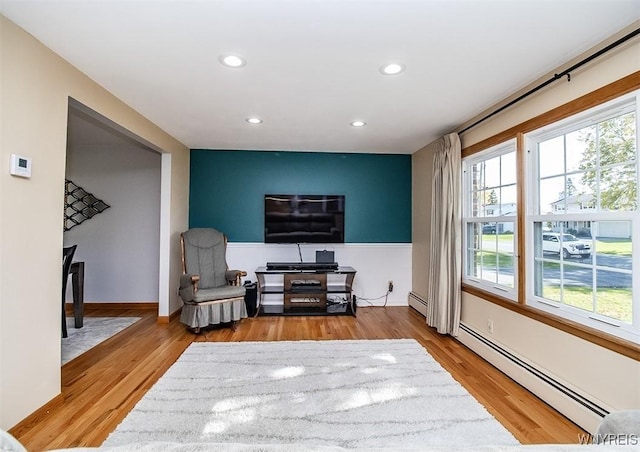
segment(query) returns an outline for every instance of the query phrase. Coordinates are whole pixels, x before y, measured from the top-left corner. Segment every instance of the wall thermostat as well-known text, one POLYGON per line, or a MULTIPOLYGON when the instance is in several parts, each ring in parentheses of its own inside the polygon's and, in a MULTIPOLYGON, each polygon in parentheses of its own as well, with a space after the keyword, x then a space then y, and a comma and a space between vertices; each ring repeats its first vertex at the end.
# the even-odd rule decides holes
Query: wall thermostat
POLYGON ((10 170, 10 174, 21 177, 30 178, 31 174, 32 167, 31 158, 23 157, 15 154, 11 154, 10 170))

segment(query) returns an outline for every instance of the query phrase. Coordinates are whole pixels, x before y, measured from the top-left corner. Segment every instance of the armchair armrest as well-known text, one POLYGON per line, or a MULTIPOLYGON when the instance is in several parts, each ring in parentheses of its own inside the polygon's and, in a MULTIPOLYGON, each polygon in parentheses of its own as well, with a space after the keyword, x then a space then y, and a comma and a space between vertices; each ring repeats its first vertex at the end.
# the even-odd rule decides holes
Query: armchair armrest
POLYGON ((241 278, 247 275, 247 271, 237 270, 227 270, 226 273, 226 278, 229 284, 232 285, 240 286, 241 284, 241 278))
POLYGON ((179 295, 185 302, 192 301, 195 295, 198 290, 198 284, 200 279, 200 275, 184 274, 180 276, 180 282, 179 295))

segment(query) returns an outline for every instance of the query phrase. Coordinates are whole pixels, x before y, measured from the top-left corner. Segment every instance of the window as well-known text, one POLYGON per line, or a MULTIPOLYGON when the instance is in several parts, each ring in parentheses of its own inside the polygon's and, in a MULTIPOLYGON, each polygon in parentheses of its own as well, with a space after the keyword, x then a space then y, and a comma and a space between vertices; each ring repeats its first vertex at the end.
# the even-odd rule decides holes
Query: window
POLYGON ((529 177, 526 194, 528 209, 526 220, 528 268, 527 303, 582 323, 640 343, 640 254, 632 251, 639 241, 640 221, 638 197, 638 118, 636 97, 638 92, 525 135, 528 153, 527 170, 529 177))
POLYGON ((463 201, 463 278, 464 282, 515 300, 517 283, 516 274, 515 242, 517 203, 516 161, 515 141, 510 141, 463 159, 463 180, 465 197, 463 201))

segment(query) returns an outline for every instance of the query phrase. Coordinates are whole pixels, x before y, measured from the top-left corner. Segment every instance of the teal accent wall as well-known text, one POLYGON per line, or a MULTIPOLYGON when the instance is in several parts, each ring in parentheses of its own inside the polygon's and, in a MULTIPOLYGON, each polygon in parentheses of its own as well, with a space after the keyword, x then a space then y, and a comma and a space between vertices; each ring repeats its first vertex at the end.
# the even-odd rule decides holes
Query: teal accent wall
POLYGON ((189 227, 213 227, 227 234, 231 242, 264 242, 264 194, 332 194, 345 195, 345 243, 411 243, 411 155, 254 151, 226 151, 193 149, 190 160, 190 186, 189 227))

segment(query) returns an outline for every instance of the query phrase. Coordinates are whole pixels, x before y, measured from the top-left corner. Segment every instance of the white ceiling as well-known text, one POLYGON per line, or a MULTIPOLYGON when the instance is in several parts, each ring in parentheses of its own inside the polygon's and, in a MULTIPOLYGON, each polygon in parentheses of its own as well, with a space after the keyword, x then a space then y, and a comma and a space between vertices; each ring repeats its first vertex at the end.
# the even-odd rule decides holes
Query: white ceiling
POLYGON ((190 148, 223 149, 289 150, 389 153, 412 153, 640 18, 640 0, 162 0, 0 0, 0 12, 30 33, 119 98, 190 148), (246 67, 234 69, 221 66, 218 56, 235 52, 247 60, 246 67), (391 60, 406 64, 406 71, 396 76, 383 76, 378 68, 391 60), (265 123, 255 126, 245 123, 246 116, 259 115, 265 123), (355 128, 348 124, 357 118, 367 122, 367 127, 355 128))

